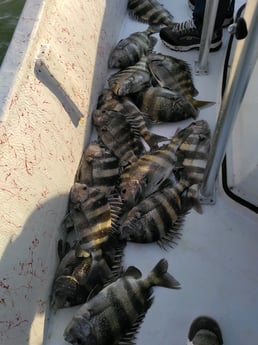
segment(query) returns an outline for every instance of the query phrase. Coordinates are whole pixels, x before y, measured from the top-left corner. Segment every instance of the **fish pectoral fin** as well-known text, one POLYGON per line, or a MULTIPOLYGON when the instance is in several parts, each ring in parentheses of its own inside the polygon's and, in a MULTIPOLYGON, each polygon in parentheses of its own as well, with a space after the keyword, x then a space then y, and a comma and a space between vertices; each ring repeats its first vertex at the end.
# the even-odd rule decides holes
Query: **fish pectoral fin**
POLYGON ((142 276, 142 274, 140 270, 134 266, 129 266, 124 273, 123 276, 132 277, 136 279, 140 279, 142 276))

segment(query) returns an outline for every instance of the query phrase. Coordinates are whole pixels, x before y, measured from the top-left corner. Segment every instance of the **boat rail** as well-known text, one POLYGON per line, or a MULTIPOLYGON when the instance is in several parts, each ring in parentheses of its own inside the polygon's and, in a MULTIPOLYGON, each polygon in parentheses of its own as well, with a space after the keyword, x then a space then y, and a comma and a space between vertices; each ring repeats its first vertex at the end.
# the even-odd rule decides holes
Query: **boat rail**
MULTIPOLYGON (((214 202, 214 197, 215 185, 218 174, 226 149, 229 138, 241 103, 245 95, 246 89, 257 60, 258 54, 258 47, 257 43, 258 33, 258 24, 257 20, 258 12, 258 2, 248 1, 246 5, 244 16, 248 30, 248 34, 245 39, 237 41, 231 67, 229 76, 223 96, 215 129, 211 143, 211 149, 204 178, 201 189, 201 197, 203 203, 210 203, 214 202)), ((209 39, 208 34, 206 39, 209 39)))

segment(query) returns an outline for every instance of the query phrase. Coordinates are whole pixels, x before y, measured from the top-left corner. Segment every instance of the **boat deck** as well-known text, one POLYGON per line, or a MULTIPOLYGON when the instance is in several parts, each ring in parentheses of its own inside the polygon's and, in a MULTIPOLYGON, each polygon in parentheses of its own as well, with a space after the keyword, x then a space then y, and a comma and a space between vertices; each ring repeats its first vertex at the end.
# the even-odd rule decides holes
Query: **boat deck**
MULTIPOLYGON (((203 214, 198 214, 193 209, 186 219, 182 233, 182 237, 175 248, 165 251, 156 244, 138 244, 128 243, 125 251, 124 266, 134 265, 140 269, 145 276, 161 258, 166 258, 169 263, 169 271, 181 284, 181 290, 171 290, 158 287, 154 288, 155 300, 147 314, 141 327, 137 339, 137 345, 171 344, 186 345, 188 329, 193 319, 200 315, 208 315, 215 318, 221 326, 225 345, 256 344, 258 337, 257 321, 258 317, 258 252, 257 248, 258 240, 258 219, 256 214, 229 199, 221 187, 221 179, 219 175, 216 191, 216 203, 212 205, 203 205, 203 214)), ((209 74, 204 76, 198 76, 193 73, 195 86, 199 91, 197 98, 217 102, 214 106, 201 110, 199 117, 208 121, 213 131, 217 118, 221 95, 221 83, 224 59, 229 35, 224 28, 222 49, 209 55, 209 74)), ((59 310, 55 315, 50 315, 44 345, 64 345, 63 331, 77 307, 59 310)), ((191 13, 186 0, 179 2, 163 0, 164 5, 173 13, 176 22, 190 18, 191 13)), ((193 72, 195 63, 198 59, 198 51, 178 53, 167 50, 159 39, 155 51, 171 55, 186 60, 192 68, 193 72)), ((120 38, 124 38, 134 31, 140 31, 145 29, 147 25, 136 22, 126 16, 120 34, 120 38)), ((171 125, 165 124, 154 127, 153 131, 170 137, 178 127, 182 128, 189 124, 190 120, 171 125)), ((236 10, 243 3, 236 1, 236 10)))

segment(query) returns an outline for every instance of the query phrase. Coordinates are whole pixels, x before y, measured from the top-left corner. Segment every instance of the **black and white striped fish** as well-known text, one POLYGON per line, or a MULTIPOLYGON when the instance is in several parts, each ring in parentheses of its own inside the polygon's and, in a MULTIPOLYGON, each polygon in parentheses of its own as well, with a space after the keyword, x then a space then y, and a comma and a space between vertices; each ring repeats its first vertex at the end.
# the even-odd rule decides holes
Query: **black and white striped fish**
POLYGON ((153 48, 157 42, 157 38, 152 36, 151 35, 158 31, 154 29, 155 28, 150 27, 146 30, 141 32, 135 32, 129 35, 127 38, 121 39, 112 51, 109 57, 108 64, 108 68, 118 68, 122 69, 135 64, 139 61, 142 56, 147 54, 152 51, 153 48))
POLYGON ((163 5, 156 0, 128 0, 128 4, 127 7, 128 11, 131 16, 139 21, 151 24, 160 25, 171 25, 173 22, 173 15, 166 9, 165 9, 163 5))
POLYGON ((148 114, 142 113, 139 109, 128 97, 124 96, 121 97, 116 95, 109 89, 105 89, 99 99, 98 106, 99 109, 114 110, 123 113, 126 117, 127 121, 130 123, 133 128, 136 128, 139 133, 146 143, 152 148, 157 147, 158 143, 170 140, 163 136, 161 136, 151 132, 147 127, 150 127, 152 122, 148 114))
POLYGON ((167 272, 168 264, 165 259, 161 259, 146 278, 142 278, 141 272, 135 267, 129 267, 122 277, 107 286, 82 306, 77 311, 65 329, 64 333, 64 337, 66 341, 74 345, 104 345, 133 344, 141 324, 154 299, 152 286, 159 286, 178 290, 180 286, 173 276, 167 272))
POLYGON ((142 142, 141 141, 139 132, 132 128, 130 124, 126 119, 124 115, 118 112, 108 110, 96 109, 93 115, 93 121, 99 137, 104 144, 119 160, 122 165, 125 165, 134 161, 138 159, 139 155, 145 150, 142 142))
POLYGON ((176 153, 177 149, 181 145, 192 130, 191 128, 179 130, 172 138, 169 144, 162 146, 162 147, 151 152, 143 155, 134 163, 124 169, 121 175, 120 192, 123 200, 128 208, 135 205, 140 201, 146 197, 157 191, 164 181, 170 176, 178 161, 176 153))
POLYGON ((171 56, 158 53, 152 53, 148 55, 148 65, 151 73, 158 85, 180 94, 188 101, 197 109, 207 106, 210 106, 215 104, 214 102, 201 100, 193 98, 198 92, 193 83, 192 73, 191 72, 190 67, 185 61, 181 59, 177 59, 171 56))
POLYGON ((189 181, 181 179, 175 186, 169 186, 164 187, 143 200, 130 210, 123 221, 120 228, 121 234, 121 238, 134 242, 145 243, 157 242, 161 247, 172 246, 180 236, 181 231, 184 220, 189 208, 189 203, 186 210, 184 206, 184 198, 182 195, 189 185, 189 181))
POLYGON ((149 114, 153 122, 159 123, 160 122, 175 122, 184 120, 190 118, 196 118, 199 113, 199 109, 194 106, 191 101, 187 100, 181 93, 170 90, 166 88, 160 87, 154 87, 152 86, 134 95, 134 99, 133 100, 142 112, 145 112, 149 114))
POLYGON ((181 59, 176 58, 172 56, 154 52, 149 54, 148 55, 148 64, 150 71, 158 84, 162 87, 165 87, 173 91, 178 92, 185 96, 189 96, 189 95, 193 97, 197 95, 198 91, 195 87, 193 81, 192 72, 189 64, 185 61, 181 59))
POLYGON ((147 63, 147 56, 142 56, 140 60, 134 65, 121 70, 111 75, 108 79, 108 84, 110 88, 116 95, 121 96, 125 96, 129 94, 138 92, 144 89, 149 86, 150 86, 151 82, 151 75, 147 63))
POLYGON ((94 187, 109 194, 115 190, 119 180, 120 172, 119 161, 117 157, 111 153, 111 151, 106 147, 101 147, 97 140, 89 144, 85 149, 82 155, 77 172, 75 178, 75 182, 85 184, 90 187, 94 187))
POLYGON ((204 172, 206 167, 208 155, 210 147, 211 133, 208 122, 204 120, 200 120, 192 122, 188 127, 193 130, 183 143, 179 146, 178 151, 179 158, 180 164, 182 168, 180 170, 189 181, 190 184, 198 184, 203 181, 204 172), (181 162, 180 157, 182 157, 181 162))
POLYGON ((81 304, 85 302, 90 291, 87 288, 87 281, 90 269, 92 265, 92 257, 89 252, 81 250, 78 245, 73 247, 62 257, 60 262, 57 268, 53 284, 51 296, 51 305, 54 310, 65 307, 68 307, 81 304))
MULTIPOLYGON (((191 123, 188 127, 192 129, 192 132, 180 146, 177 152, 179 165, 180 167, 178 172, 180 177, 183 174, 187 179, 191 186, 190 186, 187 194, 189 199, 195 199, 199 191, 199 187, 203 180, 209 152, 210 148, 211 132, 207 121, 203 120, 199 120, 191 123)), ((200 204, 195 204, 195 209, 200 213, 202 212, 200 204)))
POLYGON ((119 196, 108 195, 94 187, 88 187, 86 184, 74 183, 71 189, 70 196, 71 202, 74 206, 71 210, 72 218, 74 222, 74 227, 80 244, 83 249, 91 252, 96 251, 96 252, 100 249, 102 244, 107 241, 111 234, 116 231, 117 223, 122 207, 122 202, 119 196))

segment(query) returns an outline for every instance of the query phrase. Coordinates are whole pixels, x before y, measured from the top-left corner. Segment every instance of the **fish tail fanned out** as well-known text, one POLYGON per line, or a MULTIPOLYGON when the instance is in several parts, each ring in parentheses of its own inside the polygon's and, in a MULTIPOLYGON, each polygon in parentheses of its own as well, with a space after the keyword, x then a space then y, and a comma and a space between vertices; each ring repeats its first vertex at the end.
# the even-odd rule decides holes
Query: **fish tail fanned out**
POLYGON ((192 105, 196 108, 198 109, 206 107, 213 106, 215 103, 216 105, 216 102, 210 101, 199 100, 194 98, 192 98, 191 101, 192 105))
POLYGON ((149 283, 154 286, 159 286, 168 288, 173 289, 180 289, 180 284, 171 274, 167 272, 168 267, 168 263, 166 259, 162 258, 157 264, 150 273, 147 279, 148 279, 149 283))

